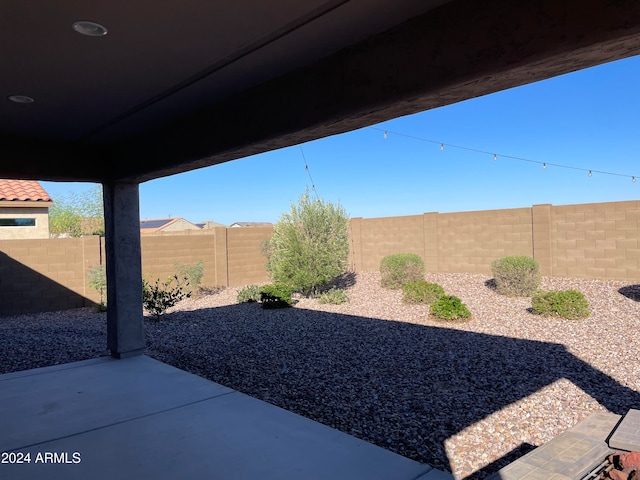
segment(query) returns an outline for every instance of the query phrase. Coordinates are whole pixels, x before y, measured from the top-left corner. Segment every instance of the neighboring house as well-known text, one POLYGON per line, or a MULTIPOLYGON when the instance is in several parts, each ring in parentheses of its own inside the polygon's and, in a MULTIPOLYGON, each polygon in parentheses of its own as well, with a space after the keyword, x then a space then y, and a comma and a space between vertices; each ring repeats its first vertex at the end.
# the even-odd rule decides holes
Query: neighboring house
POLYGON ((242 227, 259 226, 268 226, 272 225, 272 223, 266 222, 236 222, 232 224, 231 223, 230 228, 242 227))
POLYGON ((0 239, 41 239, 49 237, 49 208, 53 202, 50 196, 37 181, 29 180, 4 180, 0 181, 0 239))
POLYGON ((204 229, 211 229, 215 228, 222 227, 226 228, 226 225, 211 221, 207 221, 205 222, 201 222, 196 224, 199 228, 204 229))
POLYGON ((200 227, 180 217, 174 218, 140 220, 140 228, 141 234, 150 234, 162 232, 192 230, 200 230, 200 227))

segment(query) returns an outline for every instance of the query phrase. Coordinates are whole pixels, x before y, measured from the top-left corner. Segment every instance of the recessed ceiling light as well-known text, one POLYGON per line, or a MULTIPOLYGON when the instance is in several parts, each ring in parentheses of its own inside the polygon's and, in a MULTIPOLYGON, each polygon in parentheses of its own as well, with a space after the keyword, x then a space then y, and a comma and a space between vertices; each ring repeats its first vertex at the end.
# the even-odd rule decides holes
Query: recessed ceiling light
POLYGON ((7 98, 12 102, 25 104, 28 103, 33 103, 34 99, 31 97, 23 95, 12 95, 7 98))
POLYGON ((73 23, 72 28, 77 32, 84 35, 97 37, 107 35, 107 29, 102 25, 94 22, 88 21, 78 21, 73 23))

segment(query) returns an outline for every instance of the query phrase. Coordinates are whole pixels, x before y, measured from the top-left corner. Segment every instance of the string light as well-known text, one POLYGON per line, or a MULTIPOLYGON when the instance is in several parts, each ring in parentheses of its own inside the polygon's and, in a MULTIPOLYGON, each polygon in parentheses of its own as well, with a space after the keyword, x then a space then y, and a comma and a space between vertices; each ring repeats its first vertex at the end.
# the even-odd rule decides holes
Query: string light
MULTIPOLYGON (((591 177, 593 173, 631 178, 632 183, 636 183, 636 176, 612 172, 588 169, 560 164, 544 162, 509 155, 499 154, 502 158, 519 161, 533 163, 541 165, 543 169, 546 169, 547 165, 562 168, 582 171, 587 172, 588 176, 591 177)), ((440 150, 443 151, 445 147, 445 143, 416 136, 410 135, 384 130, 384 134, 392 134, 416 140, 440 145, 440 150)), ((477 153, 493 155, 493 159, 497 160, 498 154, 468 147, 458 145, 446 144, 449 147, 477 153)), ((375 127, 367 127, 375 130, 382 131, 382 129, 375 127)))
POLYGON ((301 146, 300 147, 301 152, 305 166, 305 170, 307 173, 309 177, 311 183, 311 187, 312 191, 314 191, 316 195, 316 198, 319 199, 318 193, 311 176, 310 170, 305 157, 304 152, 301 146))
POLYGON ((384 139, 387 139, 387 131, 384 131, 383 136, 384 139))

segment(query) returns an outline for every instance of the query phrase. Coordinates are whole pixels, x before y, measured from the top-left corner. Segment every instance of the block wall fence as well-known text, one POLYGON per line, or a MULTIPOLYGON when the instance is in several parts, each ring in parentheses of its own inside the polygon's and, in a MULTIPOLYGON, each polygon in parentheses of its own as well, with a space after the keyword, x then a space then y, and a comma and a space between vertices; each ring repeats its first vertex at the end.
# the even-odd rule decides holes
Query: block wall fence
MULTIPOLYGON (((350 220, 350 268, 354 271, 377 271, 382 257, 394 253, 415 253, 423 257, 428 272, 491 274, 491 261, 507 255, 526 255, 537 259, 545 276, 620 280, 631 284, 640 283, 640 201, 555 206, 547 204, 524 208, 452 213, 429 213, 407 216, 350 220)), ((87 270, 105 262, 104 238, 92 236, 79 238, 30 240, 0 240, 0 316, 74 308, 96 304, 101 296, 87 284, 87 270)), ((203 285, 235 287, 269 281, 260 244, 272 235, 272 226, 267 226, 170 232, 141 236, 142 270, 147 280, 162 279, 175 274, 175 263, 192 264, 202 259, 204 266, 203 285)))

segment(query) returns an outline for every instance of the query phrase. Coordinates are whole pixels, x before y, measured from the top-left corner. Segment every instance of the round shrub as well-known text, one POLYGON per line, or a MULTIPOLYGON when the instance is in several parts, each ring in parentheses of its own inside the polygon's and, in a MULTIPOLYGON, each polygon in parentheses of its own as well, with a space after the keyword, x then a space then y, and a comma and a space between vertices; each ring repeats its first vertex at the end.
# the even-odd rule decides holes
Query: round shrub
POLYGON ((574 320, 588 317, 591 313, 589 303, 583 294, 575 290, 562 290, 558 291, 539 292, 532 299, 532 313, 545 316, 554 316, 574 320))
POLYGON ((456 320, 467 319, 471 317, 471 314, 467 307, 461 301, 458 297, 450 295, 444 295, 430 305, 430 310, 431 314, 440 319, 445 320, 456 320))
POLYGON ((142 279, 143 289, 142 293, 144 309, 155 316, 156 320, 160 320, 160 317, 170 308, 174 306, 183 300, 191 297, 191 293, 184 290, 178 275, 170 276, 164 283, 157 279, 153 285, 144 278, 142 279))
POLYGON ((349 225, 347 213, 339 203, 335 204, 311 197, 309 190, 299 197, 298 205, 292 204, 290 212, 283 214, 275 225, 271 238, 263 242, 262 249, 267 258, 267 269, 270 273, 272 282, 290 285, 294 291, 299 292, 306 296, 318 295, 333 280, 347 271, 349 254, 349 225))
POLYGON ((251 284, 241 288, 237 294, 237 303, 245 303, 256 302, 260 301, 261 297, 261 292, 260 294, 261 287, 255 284, 251 284))
POLYGON ((349 301, 348 296, 344 290, 334 287, 325 292, 321 293, 318 297, 319 303, 324 304, 341 304, 349 301))
POLYGON ((396 254, 385 256, 381 261, 380 267, 381 277, 381 285, 386 288, 393 289, 399 289, 407 282, 423 280, 425 272, 424 261, 418 254, 404 253, 402 254, 396 254))
POLYGON ((413 281, 406 283, 402 286, 403 294, 403 300, 405 303, 416 304, 430 304, 437 300, 445 294, 444 288, 436 283, 430 283, 423 280, 413 281))
POLYGON ((511 296, 531 296, 536 292, 540 284, 541 278, 538 262, 533 258, 525 256, 508 256, 493 261, 491 266, 497 292, 504 295, 511 296))
POLYGON ((291 306, 293 304, 291 287, 283 284, 269 284, 260 288, 260 295, 263 308, 283 308, 291 306))

